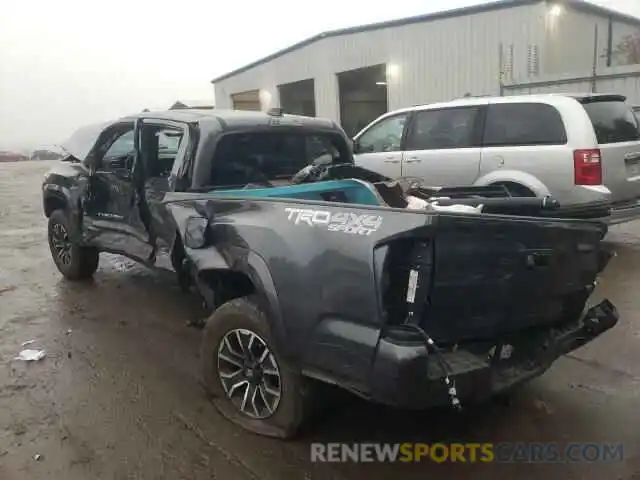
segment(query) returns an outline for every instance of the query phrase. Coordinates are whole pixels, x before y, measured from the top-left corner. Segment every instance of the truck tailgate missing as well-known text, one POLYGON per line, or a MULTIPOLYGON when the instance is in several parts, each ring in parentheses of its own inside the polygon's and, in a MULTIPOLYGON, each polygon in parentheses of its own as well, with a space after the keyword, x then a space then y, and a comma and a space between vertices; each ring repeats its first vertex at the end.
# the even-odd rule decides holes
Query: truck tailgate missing
POLYGON ((384 274, 389 276, 389 289, 399 290, 389 296, 388 307, 393 313, 390 318, 391 323, 404 321, 406 314, 400 305, 405 305, 407 282, 411 253, 415 249, 423 249, 424 279, 430 286, 425 302, 421 324, 437 342, 453 343, 475 339, 485 339, 539 325, 552 325, 579 314, 591 292, 595 278, 603 269, 610 254, 600 243, 606 229, 598 223, 552 220, 507 218, 499 216, 470 216, 438 215, 432 229, 415 231, 412 238, 389 242, 390 253, 384 274))

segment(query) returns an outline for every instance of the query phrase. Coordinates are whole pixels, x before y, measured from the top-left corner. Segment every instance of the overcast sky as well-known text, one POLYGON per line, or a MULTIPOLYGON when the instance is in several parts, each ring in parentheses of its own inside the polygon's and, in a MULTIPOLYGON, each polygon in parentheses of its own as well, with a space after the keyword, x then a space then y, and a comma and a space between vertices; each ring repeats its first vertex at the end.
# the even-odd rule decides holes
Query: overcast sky
MULTIPOLYGON (((469 0, 400 0, 393 2, 364 2, 360 0, 326 0, 310 3, 298 0, 239 1, 207 0, 180 0, 173 3, 148 0, 111 0, 99 2, 88 0, 17 0, 3 3, 0 9, 0 148, 30 148, 63 140, 79 125, 104 120, 150 108, 166 108, 176 100, 213 100, 213 90, 210 79, 324 30, 456 8, 485 2, 469 0)), ((601 0, 596 3, 640 16, 640 0, 601 0)))

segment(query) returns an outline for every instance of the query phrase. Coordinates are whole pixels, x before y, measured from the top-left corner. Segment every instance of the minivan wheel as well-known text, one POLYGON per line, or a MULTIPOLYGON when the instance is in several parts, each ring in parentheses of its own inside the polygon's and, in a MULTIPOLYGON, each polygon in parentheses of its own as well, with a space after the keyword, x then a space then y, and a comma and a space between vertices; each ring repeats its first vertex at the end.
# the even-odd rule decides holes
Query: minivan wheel
POLYGON ((72 239, 72 224, 66 212, 62 209, 58 209, 51 213, 48 222, 48 241, 52 257, 56 266, 62 275, 69 280, 75 281, 87 279, 93 276, 98 267, 99 261, 99 252, 96 248, 77 245, 72 239))
POLYGON ((208 320, 204 330, 201 349, 201 362, 204 386, 217 409, 229 420, 247 430, 265 436, 281 438, 293 438, 305 418, 306 406, 311 397, 308 381, 282 356, 274 341, 265 312, 259 306, 256 297, 245 297, 232 300, 219 307, 208 320))

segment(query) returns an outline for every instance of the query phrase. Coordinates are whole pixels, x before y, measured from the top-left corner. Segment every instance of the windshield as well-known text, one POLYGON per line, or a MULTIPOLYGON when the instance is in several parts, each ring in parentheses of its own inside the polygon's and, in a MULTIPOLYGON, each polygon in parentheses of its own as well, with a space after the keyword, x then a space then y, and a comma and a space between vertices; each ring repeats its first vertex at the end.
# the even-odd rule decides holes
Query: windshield
POLYGON ((134 130, 129 130, 117 138, 111 145, 105 154, 103 158, 115 158, 127 156, 133 154, 135 149, 134 140, 134 130))
POLYGON ((597 138, 599 144, 605 144, 627 142, 640 140, 640 131, 638 125, 638 121, 632 109, 623 101, 590 101, 583 103, 583 105, 592 122, 597 138))
POLYGON ((225 186, 244 186, 251 183, 266 183, 287 181, 302 169, 312 163, 343 163, 351 161, 349 147, 342 136, 333 133, 271 131, 227 134, 219 142, 215 153, 208 186, 218 187, 225 186))

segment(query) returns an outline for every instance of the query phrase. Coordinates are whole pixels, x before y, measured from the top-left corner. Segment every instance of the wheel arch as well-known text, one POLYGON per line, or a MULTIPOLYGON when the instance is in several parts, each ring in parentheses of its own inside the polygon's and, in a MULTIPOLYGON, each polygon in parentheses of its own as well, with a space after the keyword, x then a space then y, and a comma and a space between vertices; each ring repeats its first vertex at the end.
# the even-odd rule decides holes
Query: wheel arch
POLYGON ((512 184, 527 189, 539 197, 549 196, 551 193, 546 185, 536 177, 528 173, 516 170, 496 170, 478 179, 475 183, 476 186, 485 186, 497 184, 512 184))
POLYGON ((285 355, 289 354, 286 341, 287 336, 282 313, 274 281, 264 260, 254 252, 249 251, 244 262, 236 267, 232 268, 227 268, 220 266, 198 269, 196 281, 209 286, 213 292, 215 308, 236 298, 251 296, 255 298, 259 306, 266 315, 278 346, 285 355))
POLYGON ((61 193, 48 193, 43 200, 43 206, 44 214, 48 219, 54 211, 60 209, 66 210, 70 207, 70 203, 67 197, 61 193))

